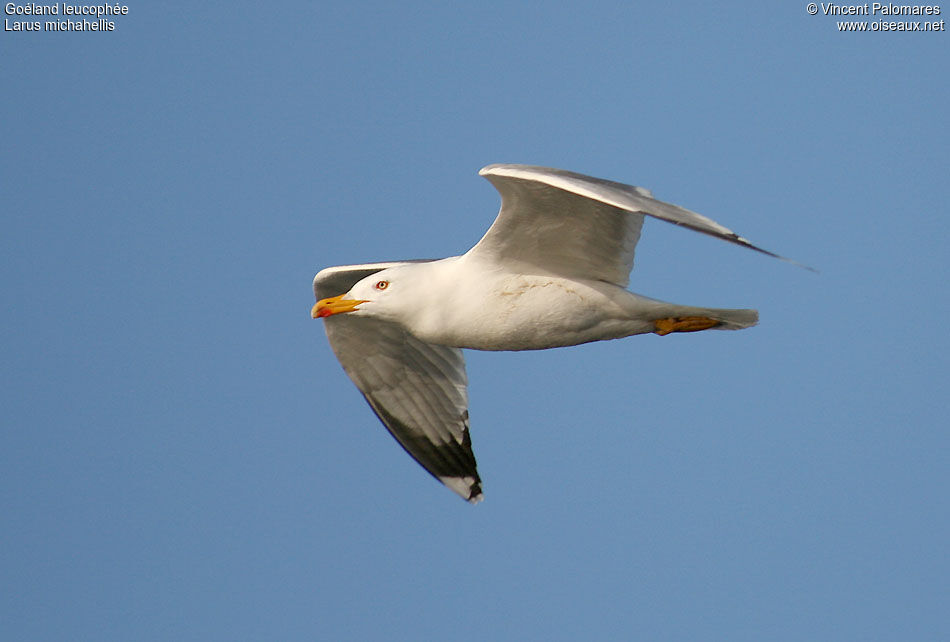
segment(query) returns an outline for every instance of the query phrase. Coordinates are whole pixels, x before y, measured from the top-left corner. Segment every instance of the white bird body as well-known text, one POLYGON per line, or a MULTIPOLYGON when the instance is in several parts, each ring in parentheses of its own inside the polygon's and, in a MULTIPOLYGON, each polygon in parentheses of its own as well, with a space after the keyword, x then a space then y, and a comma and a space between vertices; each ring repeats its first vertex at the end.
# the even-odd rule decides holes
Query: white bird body
POLYGON ((489 351, 513 351, 547 349, 655 332, 654 320, 673 317, 706 316, 722 321, 722 328, 736 329, 753 325, 757 319, 756 311, 700 308, 669 303, 638 295, 611 283, 551 275, 516 273, 505 271, 479 257, 466 254, 430 262, 404 264, 378 272, 358 283, 346 293, 345 298, 366 301, 352 312, 352 316, 369 316, 393 322, 423 341, 439 345, 489 351), (389 282, 386 291, 373 293, 373 284, 382 280, 389 282))
POLYGON ((315 305, 311 316, 324 318, 328 339, 341 364, 390 433, 428 471, 468 501, 477 503, 483 496, 469 433, 467 383, 462 348, 485 350, 533 350, 567 346, 646 333, 665 334, 713 329, 736 330, 757 324, 756 310, 684 306, 648 298, 626 290, 644 217, 651 216, 779 258, 702 215, 655 199, 648 190, 556 169, 521 165, 491 165, 480 171, 502 194, 502 209, 484 237, 464 255, 431 261, 405 261, 332 267, 319 271, 314 280, 315 305))

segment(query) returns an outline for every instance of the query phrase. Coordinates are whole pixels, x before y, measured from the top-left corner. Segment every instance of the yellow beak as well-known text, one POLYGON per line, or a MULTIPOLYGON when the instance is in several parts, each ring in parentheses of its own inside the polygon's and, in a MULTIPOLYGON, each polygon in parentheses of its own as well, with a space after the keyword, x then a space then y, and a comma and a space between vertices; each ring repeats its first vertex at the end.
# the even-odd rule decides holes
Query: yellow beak
POLYGON ((312 318, 327 317, 335 314, 349 312, 356 310, 358 305, 367 301, 364 300, 344 300, 345 293, 340 295, 323 299, 317 302, 313 307, 311 311, 312 318))

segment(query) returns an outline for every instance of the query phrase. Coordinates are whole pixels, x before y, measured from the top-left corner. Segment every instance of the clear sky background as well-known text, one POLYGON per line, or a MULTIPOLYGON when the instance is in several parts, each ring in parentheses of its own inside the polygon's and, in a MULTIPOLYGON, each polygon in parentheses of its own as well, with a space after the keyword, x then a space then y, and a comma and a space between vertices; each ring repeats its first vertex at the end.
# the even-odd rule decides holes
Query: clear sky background
POLYGON ((135 2, 109 33, 0 33, 0 241, 3 296, 0 462, 0 636, 7 640, 950 640, 948 325, 949 35, 934 33, 838 33, 834 17, 807 14, 806 2, 530 3, 135 2), (656 221, 646 222, 630 289, 678 303, 759 309, 762 323, 752 330, 636 338, 534 353, 468 353, 472 432, 487 499, 472 507, 433 480, 385 432, 328 349, 321 322, 310 319, 312 276, 326 265, 459 254, 476 242, 497 213, 498 194, 476 171, 492 161, 550 165, 647 187, 659 197, 705 214, 767 248, 819 268, 817 274, 656 221))

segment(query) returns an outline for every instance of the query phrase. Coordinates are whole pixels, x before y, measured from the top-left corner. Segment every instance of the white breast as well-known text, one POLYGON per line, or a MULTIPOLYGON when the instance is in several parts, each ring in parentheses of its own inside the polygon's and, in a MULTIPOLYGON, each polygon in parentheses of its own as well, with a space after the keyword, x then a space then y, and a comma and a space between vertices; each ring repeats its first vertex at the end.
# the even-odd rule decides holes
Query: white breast
POLYGON ((443 345, 484 350, 529 350, 575 345, 591 341, 616 338, 654 330, 651 324, 636 320, 636 296, 615 285, 599 282, 572 280, 554 276, 504 273, 497 270, 468 270, 457 271, 449 291, 443 290, 436 305, 427 306, 409 329, 422 340, 443 345))

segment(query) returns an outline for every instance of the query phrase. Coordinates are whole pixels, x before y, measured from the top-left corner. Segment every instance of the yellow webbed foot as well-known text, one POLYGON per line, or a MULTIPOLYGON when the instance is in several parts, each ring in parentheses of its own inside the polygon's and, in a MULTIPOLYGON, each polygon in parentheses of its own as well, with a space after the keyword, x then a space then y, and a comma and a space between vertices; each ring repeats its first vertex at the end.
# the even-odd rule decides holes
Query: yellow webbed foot
POLYGON ((690 316, 688 317, 671 317, 660 319, 655 321, 655 333, 662 336, 675 332, 694 332, 709 329, 721 325, 721 321, 707 317, 697 316, 690 316))

